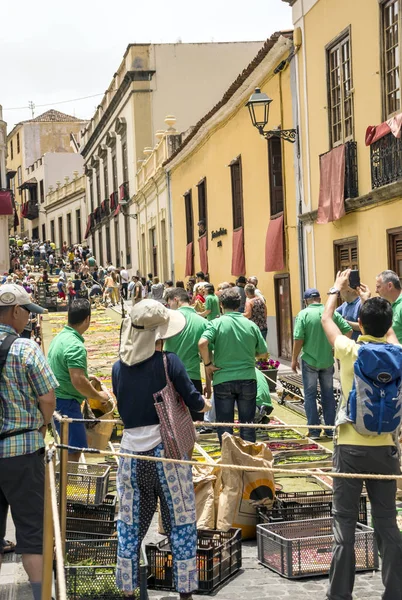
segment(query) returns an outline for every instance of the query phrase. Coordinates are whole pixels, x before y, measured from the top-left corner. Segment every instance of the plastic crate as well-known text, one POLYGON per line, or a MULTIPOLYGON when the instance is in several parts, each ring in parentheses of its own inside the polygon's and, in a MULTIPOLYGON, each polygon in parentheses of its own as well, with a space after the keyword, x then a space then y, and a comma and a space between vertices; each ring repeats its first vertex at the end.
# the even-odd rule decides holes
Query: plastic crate
MULTIPOLYGON (((292 579, 328 574, 332 557, 332 549, 334 538, 332 531, 332 519, 328 518, 321 519, 275 523, 257 525, 258 560, 265 566, 287 578, 292 579)), ((375 570, 379 568, 378 552, 373 529, 365 525, 357 524, 355 541, 356 571, 375 570)))
MULTIPOLYGON (((65 568, 67 595, 68 600, 119 600, 125 597, 122 591, 118 590, 115 581, 115 566, 69 566, 65 568)), ((141 561, 140 566, 140 591, 139 600, 148 600, 147 585, 147 579, 148 567, 146 562, 141 561)))
POLYGON ((113 538, 91 539, 71 539, 68 534, 65 547, 66 549, 66 562, 70 565, 79 565, 86 561, 91 560, 91 565, 115 565, 117 561, 117 537, 113 538))
POLYGON ((113 534, 116 528, 115 522, 116 504, 117 500, 116 495, 108 494, 102 504, 95 506, 86 506, 82 504, 71 503, 67 503, 67 532, 79 532, 81 539, 87 537, 86 534, 97 535, 101 536, 105 535, 109 536, 113 534))
MULTIPOLYGON (((277 492, 277 497, 272 508, 268 508, 263 506, 257 508, 260 523, 265 523, 291 521, 331 517, 332 513, 332 504, 333 494, 332 490, 324 490, 321 492, 296 492, 292 494, 285 494, 286 498, 282 500, 281 492, 277 492)), ((361 495, 359 506, 359 512, 358 521, 364 525, 368 525, 367 506, 367 498, 361 495)))
MULTIPOLYGON (((227 532, 208 530, 198 530, 197 565, 199 580, 198 593, 207 593, 213 591, 226 580, 237 572, 241 567, 242 562, 241 547, 241 529, 232 528, 227 532)), ((158 544, 150 544, 145 546, 149 567, 148 587, 152 589, 175 590, 173 559, 172 553, 167 538, 158 544)))
MULTIPOLYGON (((87 505, 93 505, 97 506, 103 503, 107 494, 110 470, 110 466, 102 464, 86 464, 70 462, 68 464, 67 491, 67 497, 68 501, 87 505)), ((59 471, 60 465, 57 465, 56 469, 57 487, 59 487, 59 471)))

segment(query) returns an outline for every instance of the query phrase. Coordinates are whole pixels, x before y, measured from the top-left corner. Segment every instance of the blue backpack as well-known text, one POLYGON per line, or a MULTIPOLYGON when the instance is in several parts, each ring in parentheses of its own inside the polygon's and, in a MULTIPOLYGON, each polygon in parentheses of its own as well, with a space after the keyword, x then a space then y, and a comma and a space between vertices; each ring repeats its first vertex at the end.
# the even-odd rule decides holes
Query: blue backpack
POLYGON ((353 424, 358 433, 364 435, 378 435, 395 432, 401 424, 402 418, 402 347, 393 344, 373 343, 369 342, 361 346, 358 351, 358 357, 354 364, 354 377, 353 386, 348 398, 347 411, 348 418, 353 424))

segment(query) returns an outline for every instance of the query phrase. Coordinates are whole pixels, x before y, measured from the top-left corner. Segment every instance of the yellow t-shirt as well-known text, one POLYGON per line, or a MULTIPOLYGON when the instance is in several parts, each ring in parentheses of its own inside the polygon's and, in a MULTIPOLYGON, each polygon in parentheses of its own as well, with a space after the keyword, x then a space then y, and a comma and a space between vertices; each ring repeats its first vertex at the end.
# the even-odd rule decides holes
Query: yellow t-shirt
MULTIPOLYGON (((345 406, 353 385, 354 371, 354 363, 357 359, 359 344, 343 335, 337 337, 334 346, 335 356, 340 362, 340 376, 342 391, 342 406, 345 406)), ((337 434, 337 443, 343 445, 347 444, 365 446, 391 446, 395 445, 391 434, 386 434, 369 436, 359 434, 352 424, 343 424, 338 427, 337 434)), ((387 343, 385 338, 377 338, 366 335, 359 336, 359 341, 364 342, 368 342, 387 343)))

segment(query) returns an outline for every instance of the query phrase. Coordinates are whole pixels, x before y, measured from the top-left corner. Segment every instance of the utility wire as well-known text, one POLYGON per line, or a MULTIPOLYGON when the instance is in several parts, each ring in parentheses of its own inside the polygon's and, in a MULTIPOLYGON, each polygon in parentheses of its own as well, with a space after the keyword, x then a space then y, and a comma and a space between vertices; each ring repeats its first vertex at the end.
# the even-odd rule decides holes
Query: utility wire
MULTIPOLYGON (((68 100, 67 100, 49 103, 37 105, 34 106, 37 108, 56 105, 73 102, 92 98, 105 95, 103 94, 105 93, 100 93, 92 95, 68 100)), ((20 107, 3 108, 3 110, 18 110, 29 109, 32 107, 28 106, 22 106, 20 107)))

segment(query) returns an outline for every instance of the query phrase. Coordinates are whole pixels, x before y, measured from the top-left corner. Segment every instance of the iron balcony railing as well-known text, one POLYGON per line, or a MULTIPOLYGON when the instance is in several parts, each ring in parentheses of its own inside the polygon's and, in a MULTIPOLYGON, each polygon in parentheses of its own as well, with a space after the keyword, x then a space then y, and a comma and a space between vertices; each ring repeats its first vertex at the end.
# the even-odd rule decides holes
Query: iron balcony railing
POLYGON ((370 145, 371 177, 372 189, 378 188, 396 181, 402 179, 402 140, 395 137, 392 133, 388 133, 387 135, 370 145))

